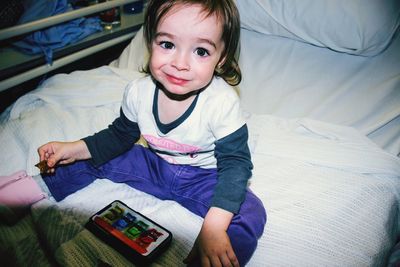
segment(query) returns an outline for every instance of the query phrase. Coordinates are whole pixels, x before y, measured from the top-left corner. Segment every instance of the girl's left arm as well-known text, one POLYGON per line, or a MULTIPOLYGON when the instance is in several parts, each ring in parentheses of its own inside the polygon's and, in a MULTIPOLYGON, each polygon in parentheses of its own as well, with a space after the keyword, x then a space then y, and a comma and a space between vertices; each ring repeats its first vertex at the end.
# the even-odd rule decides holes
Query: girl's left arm
POLYGON ((213 198, 211 202, 211 207, 218 207, 235 214, 239 211, 240 207, 246 196, 248 181, 252 174, 253 165, 251 161, 250 151, 248 145, 248 129, 246 123, 242 127, 225 137, 216 141, 215 144, 215 156, 217 160, 218 180, 214 192, 213 198))
POLYGON ((199 256, 202 266, 233 266, 238 267, 239 263, 231 245, 229 237, 227 234, 227 230, 233 217, 233 213, 216 207, 211 207, 206 215, 200 232, 191 251, 188 256, 184 261, 186 264, 191 262, 195 258, 199 256))
POLYGON ((241 204, 246 196, 248 179, 251 177, 251 171, 253 167, 251 160, 250 151, 247 144, 248 138, 248 130, 245 124, 240 129, 216 142, 215 152, 215 156, 217 160, 218 179, 210 209, 206 215, 200 232, 191 251, 184 262, 188 263, 198 256, 201 260, 202 266, 240 266, 233 249, 228 235, 227 230, 235 213, 239 211, 241 204))

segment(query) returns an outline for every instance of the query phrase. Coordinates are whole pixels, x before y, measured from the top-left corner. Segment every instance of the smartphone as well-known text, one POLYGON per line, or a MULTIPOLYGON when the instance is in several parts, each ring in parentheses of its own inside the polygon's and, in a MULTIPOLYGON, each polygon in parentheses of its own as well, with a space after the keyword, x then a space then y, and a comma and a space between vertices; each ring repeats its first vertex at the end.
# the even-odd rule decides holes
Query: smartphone
POLYGON ((95 214, 91 216, 85 226, 90 231, 106 243, 118 251, 134 264, 143 265, 148 265, 170 245, 172 238, 171 232, 150 219, 129 207, 120 200, 116 200, 111 203, 95 214))

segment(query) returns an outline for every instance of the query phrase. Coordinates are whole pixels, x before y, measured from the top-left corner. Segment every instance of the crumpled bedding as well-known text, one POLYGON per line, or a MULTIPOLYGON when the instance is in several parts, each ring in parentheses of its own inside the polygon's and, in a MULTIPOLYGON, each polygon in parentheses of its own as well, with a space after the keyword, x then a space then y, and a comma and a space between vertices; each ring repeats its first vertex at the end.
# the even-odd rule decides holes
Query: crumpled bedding
MULTIPOLYGON (((385 265, 399 233, 400 169, 400 159, 384 151, 353 128, 330 124, 305 118, 285 119, 269 115, 248 114, 249 141, 254 167, 250 187, 262 200, 267 210, 268 221, 256 251, 248 266, 380 266, 385 265)), ((104 179, 99 179, 87 187, 77 192, 58 203, 45 199, 32 206, 30 214, 23 218, 14 226, 0 225, 0 254, 11 263, 39 266, 50 266, 56 263, 62 266, 93 266, 100 263, 107 263, 113 266, 130 266, 129 262, 112 248, 108 247, 83 227, 90 216, 115 199, 119 199, 170 230, 174 236, 171 246, 152 266, 183 266, 182 260, 186 257, 201 227, 202 219, 172 201, 163 201, 123 184, 116 184, 104 179)), ((50 140, 74 140, 103 128, 117 116, 124 87, 130 80, 142 74, 109 67, 102 67, 94 70, 54 76, 44 83, 41 87, 21 98, 0 117, 0 141, 4 152, 0 157, 0 175, 6 175, 24 168, 30 175, 37 175, 38 171, 33 165, 38 162, 37 147, 50 140)))

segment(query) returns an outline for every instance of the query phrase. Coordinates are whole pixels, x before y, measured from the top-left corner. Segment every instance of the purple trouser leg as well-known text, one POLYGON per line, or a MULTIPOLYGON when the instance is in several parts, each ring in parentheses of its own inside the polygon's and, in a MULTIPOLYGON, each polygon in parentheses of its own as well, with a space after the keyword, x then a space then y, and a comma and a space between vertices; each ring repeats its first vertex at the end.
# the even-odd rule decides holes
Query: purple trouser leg
MULTIPOLYGON (((106 178, 114 182, 127 184, 137 189, 153 195, 161 199, 167 199, 176 201, 197 215, 204 217, 208 211, 213 193, 217 180, 217 173, 215 169, 204 169, 190 166, 170 164, 147 149, 136 145, 134 148, 122 155, 97 168, 93 167, 88 161, 77 162, 71 165, 58 168, 55 175, 43 177, 54 198, 58 201, 93 182, 97 178, 106 178)), ((258 238, 262 235, 266 221, 266 212, 261 202, 253 193, 248 191, 245 200, 242 204, 239 213, 234 216, 227 232, 229 236, 234 250, 241 266, 245 265, 250 259, 256 248, 258 238)))

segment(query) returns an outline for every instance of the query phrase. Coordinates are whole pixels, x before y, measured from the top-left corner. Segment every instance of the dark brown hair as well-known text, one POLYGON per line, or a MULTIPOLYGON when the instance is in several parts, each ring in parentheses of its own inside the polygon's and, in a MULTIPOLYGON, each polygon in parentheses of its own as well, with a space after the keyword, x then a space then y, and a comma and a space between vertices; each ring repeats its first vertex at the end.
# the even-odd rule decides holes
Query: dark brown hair
MULTIPOLYGON (((237 58, 239 50, 240 34, 240 19, 238 10, 233 0, 149 0, 145 14, 144 29, 144 36, 147 47, 151 54, 152 44, 155 37, 158 24, 171 8, 178 4, 185 5, 191 5, 196 4, 202 6, 204 11, 209 16, 214 14, 223 22, 222 37, 225 47, 220 59, 224 59, 223 64, 218 66, 214 72, 214 74, 223 78, 228 83, 233 86, 239 84, 241 80, 241 72, 238 63, 237 58)), ((148 62, 144 70, 146 73, 150 73, 148 62)))

